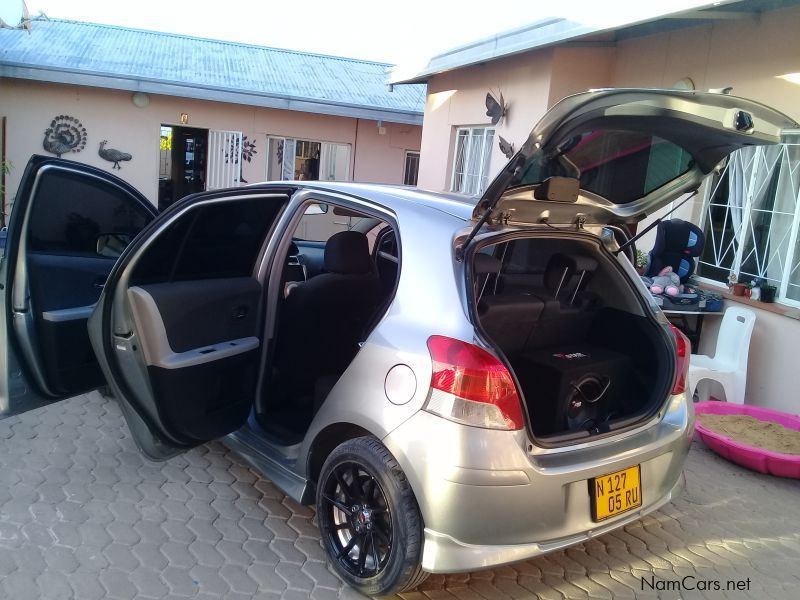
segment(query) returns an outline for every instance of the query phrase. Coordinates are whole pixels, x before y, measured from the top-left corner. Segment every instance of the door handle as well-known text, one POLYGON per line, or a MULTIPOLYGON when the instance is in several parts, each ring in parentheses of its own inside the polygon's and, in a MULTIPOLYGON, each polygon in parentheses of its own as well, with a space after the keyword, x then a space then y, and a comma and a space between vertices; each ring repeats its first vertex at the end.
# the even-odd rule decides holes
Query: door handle
POLYGON ((94 283, 93 286, 93 288, 100 290, 104 289, 104 283, 94 283))
POLYGON ((230 317, 234 320, 240 320, 246 317, 249 311, 248 306, 240 305, 233 309, 230 317))

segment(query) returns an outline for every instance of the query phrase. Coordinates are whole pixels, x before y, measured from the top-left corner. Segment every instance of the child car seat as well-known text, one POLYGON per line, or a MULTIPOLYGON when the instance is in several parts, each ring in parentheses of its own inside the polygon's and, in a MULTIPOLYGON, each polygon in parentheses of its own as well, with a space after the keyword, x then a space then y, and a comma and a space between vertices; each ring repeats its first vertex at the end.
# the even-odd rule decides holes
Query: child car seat
POLYGON ((649 255, 648 266, 645 276, 650 277, 656 277, 665 267, 670 266, 680 278, 681 283, 685 283, 694 272, 695 268, 695 257, 699 256, 703 250, 705 239, 703 231, 697 226, 692 223, 677 219, 672 219, 658 223, 655 244, 649 255))

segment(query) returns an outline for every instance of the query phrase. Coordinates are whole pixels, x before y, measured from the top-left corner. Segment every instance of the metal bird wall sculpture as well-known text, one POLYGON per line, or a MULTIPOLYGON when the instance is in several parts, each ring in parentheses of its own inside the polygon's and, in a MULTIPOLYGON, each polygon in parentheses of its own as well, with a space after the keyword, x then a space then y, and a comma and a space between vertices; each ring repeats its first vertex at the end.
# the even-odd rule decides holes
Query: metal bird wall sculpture
POLYGON ((487 92, 485 100, 486 109, 487 107, 486 115, 490 117, 492 125, 495 126, 504 118, 507 112, 507 105, 506 105, 501 91, 499 94, 499 102, 491 92, 487 92))
POLYGON ((105 147, 108 142, 106 139, 100 142, 98 153, 101 158, 113 163, 112 169, 121 169, 120 162, 129 161, 132 159, 132 155, 115 149, 105 147))
POLYGON ((501 151, 505 156, 505 157, 509 159, 513 156, 514 152, 514 148, 513 144, 509 142, 504 138, 502 136, 498 136, 499 143, 499 147, 501 151))
POLYGON ((59 115, 54 118, 44 134, 45 136, 42 144, 45 151, 54 154, 59 157, 63 154, 70 152, 79 152, 85 148, 87 135, 87 131, 80 121, 74 117, 63 115, 59 115))

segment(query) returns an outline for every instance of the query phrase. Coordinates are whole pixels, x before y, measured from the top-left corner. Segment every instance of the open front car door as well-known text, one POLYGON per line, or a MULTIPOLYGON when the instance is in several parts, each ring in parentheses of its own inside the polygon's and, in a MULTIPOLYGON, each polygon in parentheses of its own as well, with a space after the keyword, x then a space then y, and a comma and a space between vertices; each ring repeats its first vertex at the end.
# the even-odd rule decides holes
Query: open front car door
POLYGON ((104 380, 88 338, 87 323, 109 274, 122 250, 157 215, 154 206, 126 182, 102 170, 75 162, 51 157, 33 156, 24 172, 10 219, 5 254, 0 262, 0 278, 3 318, 0 327, 0 417, 16 414, 100 387, 104 380))

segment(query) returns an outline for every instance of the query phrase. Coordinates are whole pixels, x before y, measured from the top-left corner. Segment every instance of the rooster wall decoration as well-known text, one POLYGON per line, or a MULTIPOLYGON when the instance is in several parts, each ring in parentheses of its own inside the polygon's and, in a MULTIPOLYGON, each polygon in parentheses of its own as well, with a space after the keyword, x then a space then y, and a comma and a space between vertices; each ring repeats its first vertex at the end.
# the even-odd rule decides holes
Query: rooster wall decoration
POLYGON ((100 142, 98 153, 101 158, 113 163, 112 169, 117 169, 121 170, 120 162, 129 161, 133 158, 130 153, 122 152, 112 148, 106 148, 107 140, 104 140, 100 142))
POLYGON ((63 115, 59 115, 52 120, 50 126, 46 129, 43 144, 44 150, 59 157, 69 152, 79 152, 85 148, 87 136, 87 131, 80 121, 75 117, 63 115))
POLYGON ((507 105, 506 105, 501 91, 499 94, 499 101, 491 92, 487 92, 485 100, 485 103, 487 110, 485 114, 491 118, 491 124, 495 126, 507 115, 507 105))

